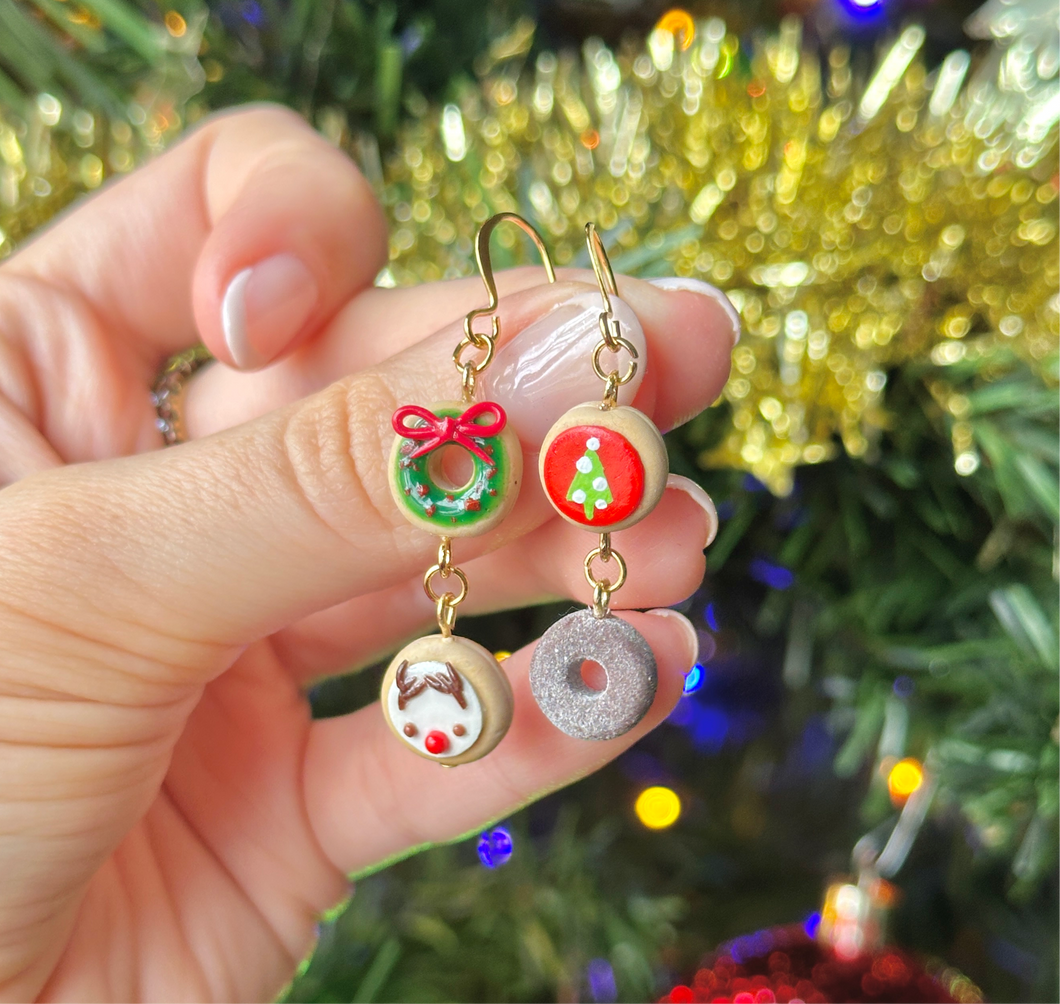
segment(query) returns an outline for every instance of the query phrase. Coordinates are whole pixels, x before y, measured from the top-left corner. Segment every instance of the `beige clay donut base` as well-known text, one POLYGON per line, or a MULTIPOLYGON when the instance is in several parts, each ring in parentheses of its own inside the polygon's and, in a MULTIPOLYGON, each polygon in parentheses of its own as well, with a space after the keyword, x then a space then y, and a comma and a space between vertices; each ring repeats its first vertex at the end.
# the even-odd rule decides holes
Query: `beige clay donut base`
POLYGON ((598 526, 572 518, 555 504, 546 487, 546 495, 553 507, 565 520, 583 529, 602 532, 615 532, 632 526, 648 515, 659 502, 664 492, 669 471, 669 460, 663 437, 652 421, 639 410, 629 406, 621 406, 605 409, 595 402, 589 402, 571 408, 559 418, 546 435, 539 456, 539 473, 543 485, 546 485, 545 468, 549 448, 557 436, 571 428, 579 426, 597 426, 609 429, 626 439, 639 456, 643 469, 644 479, 641 501, 629 516, 615 523, 598 526))
POLYGON ((474 761, 491 752, 504 737, 512 722, 514 703, 512 690, 504 670, 489 651, 472 640, 456 636, 429 635, 413 641, 397 653, 387 668, 381 687, 381 705, 387 724, 406 748, 424 758, 448 766, 454 766, 474 761), (482 726, 478 739, 466 751, 454 756, 436 756, 419 750, 409 742, 396 726, 389 713, 388 699, 399 668, 404 661, 410 664, 426 662, 450 663, 474 689, 482 715, 482 726))
MULTIPOLYGON (((433 452, 411 460, 404 451, 416 447, 417 443, 400 435, 395 436, 388 463, 388 481, 393 498, 403 516, 412 524, 439 536, 460 537, 480 535, 494 528, 507 514, 517 499, 522 476, 522 450, 516 433, 508 423, 498 435, 486 439, 485 446, 493 452, 495 474, 489 476, 489 466, 469 452, 474 465, 473 477, 467 485, 452 489, 437 485, 431 480, 429 467, 433 452)), ((469 406, 466 402, 444 401, 431 404, 428 409, 435 414, 459 417, 469 406)))

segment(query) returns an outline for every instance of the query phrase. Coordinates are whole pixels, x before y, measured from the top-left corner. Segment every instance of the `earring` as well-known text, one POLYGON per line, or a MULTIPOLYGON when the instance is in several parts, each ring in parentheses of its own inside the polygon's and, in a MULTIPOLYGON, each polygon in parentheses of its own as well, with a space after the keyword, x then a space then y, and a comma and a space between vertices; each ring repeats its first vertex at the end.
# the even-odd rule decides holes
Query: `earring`
POLYGON ((452 560, 452 538, 484 534, 505 517, 517 498, 522 472, 522 454, 517 436, 508 426, 504 409, 494 401, 474 401, 477 379, 493 360, 500 331, 497 291, 489 255, 489 238, 498 224, 510 221, 523 229, 538 247, 550 283, 555 282, 555 270, 542 240, 532 226, 514 213, 501 213, 484 222, 476 238, 476 262, 488 296, 487 306, 469 311, 464 322, 464 335, 452 355, 461 379, 461 400, 435 403, 429 409, 412 403, 398 407, 391 419, 396 435, 388 467, 390 490, 401 513, 414 525, 440 536, 437 562, 426 571, 422 586, 435 606, 439 633, 415 640, 395 655, 382 680, 381 704, 387 723, 398 738, 419 755, 449 766, 475 761, 490 752, 507 733, 513 714, 512 690, 495 656, 473 641, 453 635, 457 607, 468 595, 468 578, 452 560), (466 476, 449 474, 455 462, 470 460, 471 472, 466 476), (480 317, 490 318, 489 333, 477 332, 473 323, 480 317), (436 584, 436 577, 443 583, 455 578, 456 592, 436 584))
POLYGON ((648 417, 635 408, 618 404, 618 389, 632 380, 642 362, 634 345, 623 336, 610 299, 618 294, 613 274, 597 230, 590 222, 585 229, 588 249, 601 294, 600 339, 592 351, 592 369, 604 383, 603 400, 578 405, 561 416, 545 437, 539 459, 539 473, 547 496, 554 509, 570 523, 599 532, 599 543, 584 559, 584 574, 593 592, 591 607, 565 616, 543 634, 530 663, 530 684, 535 700, 552 723, 569 736, 586 739, 612 739, 629 731, 644 717, 654 700, 658 672, 651 648, 639 632, 610 613, 610 597, 626 582, 626 561, 611 545, 612 532, 634 525, 650 513, 662 497, 668 473, 668 458, 662 435, 648 417), (581 668, 586 659, 599 663, 608 678, 603 690, 593 690, 582 681, 581 668), (605 352, 630 356, 624 372, 604 369, 602 357, 605 352), (603 569, 599 578, 593 567, 598 560, 603 569), (607 568, 614 568, 613 577, 604 574, 607 568))

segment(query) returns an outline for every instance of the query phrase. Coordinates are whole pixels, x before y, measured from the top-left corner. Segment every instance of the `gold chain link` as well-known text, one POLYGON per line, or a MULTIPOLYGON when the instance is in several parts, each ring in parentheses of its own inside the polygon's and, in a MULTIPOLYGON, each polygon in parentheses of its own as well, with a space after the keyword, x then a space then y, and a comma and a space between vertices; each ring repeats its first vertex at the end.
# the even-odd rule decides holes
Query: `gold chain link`
POLYGON ((456 619, 456 607, 466 598, 468 591, 468 579, 461 569, 452 564, 451 538, 444 536, 440 539, 437 563, 429 568, 424 574, 423 583, 424 590, 429 599, 435 603, 437 620, 442 636, 447 638, 451 635, 456 619), (443 581, 454 575, 459 580, 460 586, 459 592, 446 591, 439 594, 434 588, 431 580, 437 573, 443 581))
POLYGON ((583 565, 586 580, 593 589, 593 612, 595 617, 602 618, 608 615, 611 595, 624 585, 627 575, 627 566, 621 554, 612 548, 610 533, 601 533, 599 546, 587 554, 583 565), (605 564, 609 564, 612 560, 616 562, 618 571, 617 579, 613 582, 608 578, 597 579, 591 565, 598 558, 605 564))

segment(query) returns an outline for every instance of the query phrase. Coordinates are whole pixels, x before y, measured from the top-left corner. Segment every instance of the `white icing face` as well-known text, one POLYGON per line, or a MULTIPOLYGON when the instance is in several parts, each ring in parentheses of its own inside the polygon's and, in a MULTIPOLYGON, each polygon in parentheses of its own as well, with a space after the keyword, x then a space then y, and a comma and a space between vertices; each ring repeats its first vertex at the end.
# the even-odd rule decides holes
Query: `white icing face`
POLYGON ((390 720, 403 740, 418 751, 440 759, 459 755, 471 747, 482 732, 482 708, 477 694, 468 680, 449 663, 432 660, 410 664, 403 662, 387 695, 387 708, 390 720))

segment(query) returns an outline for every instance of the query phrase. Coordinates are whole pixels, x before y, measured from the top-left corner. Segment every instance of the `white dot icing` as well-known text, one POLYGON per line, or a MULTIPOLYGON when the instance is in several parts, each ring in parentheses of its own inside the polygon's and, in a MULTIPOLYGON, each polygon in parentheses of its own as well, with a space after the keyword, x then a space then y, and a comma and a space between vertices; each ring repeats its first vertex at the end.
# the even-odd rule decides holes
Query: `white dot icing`
POLYGON ((576 465, 577 470, 582 473, 589 473, 592 469, 592 464, 588 457, 583 456, 577 460, 576 465))
POLYGON ((587 439, 586 444, 587 449, 591 451, 597 451, 600 446, 600 440, 596 437, 591 437, 587 439))
POLYGON ((573 492, 571 497, 574 502, 578 504, 583 504, 587 498, 585 490, 578 489, 573 492))
POLYGON ((592 485, 595 491, 601 492, 607 489, 608 485, 606 478, 603 476, 599 476, 594 479, 592 485))

